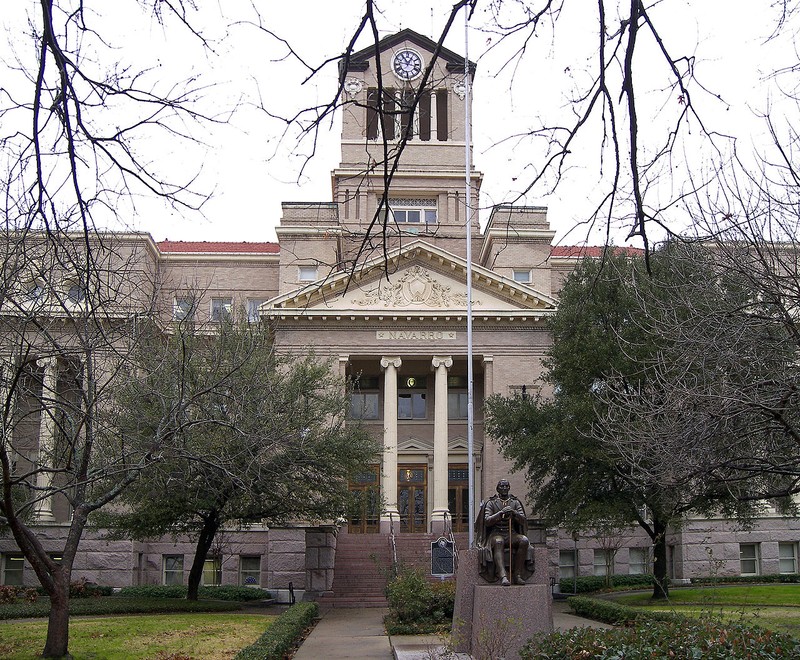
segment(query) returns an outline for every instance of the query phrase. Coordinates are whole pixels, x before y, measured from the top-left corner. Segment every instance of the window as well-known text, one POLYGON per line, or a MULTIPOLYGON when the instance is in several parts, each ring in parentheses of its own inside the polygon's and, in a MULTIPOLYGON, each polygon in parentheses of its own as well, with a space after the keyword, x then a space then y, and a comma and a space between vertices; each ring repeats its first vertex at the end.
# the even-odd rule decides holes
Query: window
POLYGON ((185 320, 190 320, 194 317, 195 309, 195 303, 194 299, 187 297, 182 297, 175 300, 173 311, 173 319, 178 321, 185 320))
POLYGON ((70 304, 75 305, 83 303, 86 297, 86 288, 81 282, 73 280, 68 282, 66 286, 67 300, 70 304))
POLYGON ((260 570, 261 556, 243 556, 240 556, 240 586, 260 586, 260 570))
POLYGON ((629 553, 629 574, 647 574, 651 573, 650 553, 650 548, 630 548, 629 553))
POLYGON ((448 419, 467 419, 468 415, 468 393, 466 392, 449 390, 448 393, 448 419))
POLYGON ((758 544, 740 544, 740 569, 741 575, 759 575, 759 548, 758 544))
POLYGON ((411 377, 402 378, 399 383, 398 404, 398 419, 427 419, 426 400, 427 381, 425 377, 421 377, 409 376, 411 377))
POLYGON ((792 574, 797 572, 797 543, 779 543, 779 573, 784 574, 792 574))
POLYGON ((576 565, 575 558, 575 550, 561 550, 559 553, 559 579, 570 578, 575 578, 575 569, 576 565))
POLYGON ((25 296, 28 303, 33 304, 39 303, 43 301, 45 297, 46 291, 44 283, 38 280, 34 280, 29 282, 25 289, 25 296))
POLYGON ((299 266, 298 275, 298 281, 305 282, 312 282, 317 280, 318 276, 318 270, 317 266, 311 265, 305 265, 303 266, 299 266))
POLYGON ((466 376, 455 375, 457 376, 448 376, 447 380, 448 390, 448 419, 467 419, 468 415, 468 394, 467 390, 468 384, 466 376))
POLYGON ((593 566, 593 574, 596 576, 606 576, 613 573, 613 556, 612 551, 604 549, 594 549, 593 566))
POLYGON ((530 283, 531 279, 531 274, 530 270, 514 269, 513 272, 513 281, 521 283, 530 283))
POLYGON ((353 378, 353 390, 351 393, 350 416, 353 419, 379 419, 379 377, 360 374, 353 378))
POLYGON ((230 319, 232 307, 232 298, 212 298, 211 303, 211 321, 218 322, 230 319))
POLYGON ((354 419, 378 419, 379 395, 377 392, 355 392, 351 394, 350 418, 354 419))
POLYGON ((184 560, 183 555, 163 555, 163 585, 183 585, 183 564, 184 560))
POLYGON ((4 554, 2 557, 2 584, 10 586, 22 586, 24 582, 24 558, 22 554, 4 554))
POLYGON ((259 307, 267 300, 259 298, 260 299, 248 299, 247 304, 247 315, 248 321, 254 323, 259 321, 259 307))
POLYGON ((399 224, 435 225, 437 221, 437 206, 436 199, 401 198, 389 199, 389 205, 395 222, 399 224))
POLYGON ((222 581, 221 557, 213 557, 205 560, 203 570, 202 582, 203 586, 220 586, 222 581))

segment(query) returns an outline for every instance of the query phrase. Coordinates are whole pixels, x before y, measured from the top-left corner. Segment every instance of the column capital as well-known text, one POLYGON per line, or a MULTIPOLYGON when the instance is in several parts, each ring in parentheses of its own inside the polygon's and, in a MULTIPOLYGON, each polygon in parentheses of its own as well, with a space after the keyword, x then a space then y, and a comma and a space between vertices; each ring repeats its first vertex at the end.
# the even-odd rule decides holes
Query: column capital
POLYGON ((37 366, 44 367, 45 369, 50 368, 54 368, 57 366, 58 358, 55 356, 46 356, 44 357, 36 357, 34 361, 37 366))
POLYGON ((394 357, 382 357, 380 363, 382 369, 387 369, 390 365, 397 369, 399 369, 402 364, 402 359, 398 356, 394 357))
POLYGON ((453 363, 453 360, 451 356, 432 356, 432 368, 436 369, 441 366, 443 366, 448 369, 452 367, 453 363))

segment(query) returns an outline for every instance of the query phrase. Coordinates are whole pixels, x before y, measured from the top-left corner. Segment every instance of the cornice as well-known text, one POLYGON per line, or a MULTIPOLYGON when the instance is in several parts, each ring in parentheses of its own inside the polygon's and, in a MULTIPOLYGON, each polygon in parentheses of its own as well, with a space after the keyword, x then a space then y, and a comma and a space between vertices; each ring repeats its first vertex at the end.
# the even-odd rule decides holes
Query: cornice
POLYGON ((249 253, 233 253, 229 254, 221 253, 201 253, 194 252, 190 253, 160 253, 160 261, 163 263, 189 263, 196 262, 200 263, 223 262, 230 262, 279 263, 280 259, 280 253, 259 254, 249 253))

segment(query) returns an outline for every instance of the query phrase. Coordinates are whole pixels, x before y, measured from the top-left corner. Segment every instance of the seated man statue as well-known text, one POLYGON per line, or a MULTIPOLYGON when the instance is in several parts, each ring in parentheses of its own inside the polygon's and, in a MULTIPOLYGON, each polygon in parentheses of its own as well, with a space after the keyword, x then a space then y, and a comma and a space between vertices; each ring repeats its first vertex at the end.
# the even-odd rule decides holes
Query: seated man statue
POLYGON ((476 543, 481 552, 481 576, 489 582, 500 581, 503 586, 514 584, 523 584, 534 573, 534 556, 533 549, 527 537, 527 519, 521 502, 510 493, 510 483, 505 479, 501 479, 496 486, 497 494, 482 503, 476 522, 476 543), (510 557, 504 556, 507 550, 510 557))

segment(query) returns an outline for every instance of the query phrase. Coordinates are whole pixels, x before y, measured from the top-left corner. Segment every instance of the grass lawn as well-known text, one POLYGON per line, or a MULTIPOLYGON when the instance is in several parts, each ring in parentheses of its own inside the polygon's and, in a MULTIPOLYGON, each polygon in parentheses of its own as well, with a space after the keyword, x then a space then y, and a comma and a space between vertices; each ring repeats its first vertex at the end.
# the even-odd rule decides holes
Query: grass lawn
POLYGON ((705 587, 699 588, 674 588, 670 590, 669 602, 653 601, 650 593, 625 595, 613 598, 618 603, 638 607, 645 607, 660 611, 671 611, 692 616, 719 616, 726 620, 738 621, 755 624, 769 629, 788 633, 800 639, 800 584, 778 584, 771 585, 705 587))
MULTIPOLYGON (((69 649, 76 660, 165 660, 174 656, 176 660, 229 660, 240 649, 254 642, 276 617, 262 615, 189 613, 185 614, 142 616, 121 616, 90 618, 73 618, 70 623, 70 638, 69 649)), ((46 621, 11 623, 0 622, 0 658, 11 660, 31 660, 38 658, 44 645, 46 630, 46 621)))

